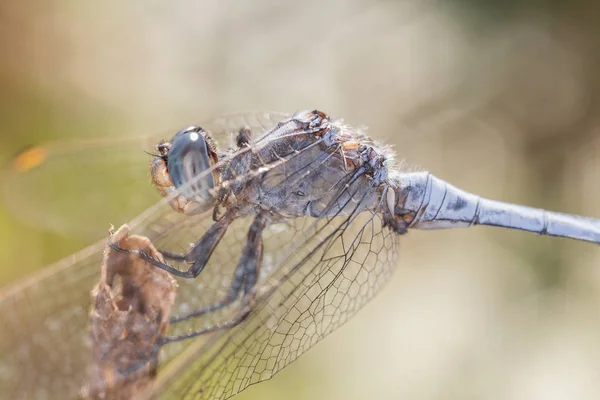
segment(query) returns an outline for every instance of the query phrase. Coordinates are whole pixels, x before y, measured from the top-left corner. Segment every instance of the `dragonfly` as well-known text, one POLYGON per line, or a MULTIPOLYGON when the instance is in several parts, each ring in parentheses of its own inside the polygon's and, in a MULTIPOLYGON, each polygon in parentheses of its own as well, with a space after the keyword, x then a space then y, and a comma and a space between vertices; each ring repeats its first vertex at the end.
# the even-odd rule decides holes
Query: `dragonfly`
MULTIPOLYGON (((106 171, 106 160, 119 160, 118 174, 129 177, 132 169, 147 168, 153 185, 163 197, 127 224, 130 230, 149 239, 162 256, 110 243, 112 250, 136 257, 176 277, 179 286, 168 329, 157 345, 159 349, 158 376, 153 395, 159 398, 227 399, 253 384, 267 380, 353 316, 390 280, 398 258, 399 240, 412 229, 443 229, 486 225, 600 244, 600 220, 491 200, 464 191, 426 172, 399 163, 390 147, 372 139, 366 132, 316 109, 294 113, 236 113, 182 129, 167 141, 150 136, 128 140, 36 146, 18 155, 4 173, 5 199, 15 208, 35 201, 42 210, 56 184, 55 172, 80 167, 72 163, 92 160, 101 153, 103 162, 86 166, 106 171), (152 147, 146 154, 139 149, 150 143, 152 147)), ((89 332, 90 291, 99 280, 105 239, 23 280, 0 289, 0 393, 8 398, 73 398, 81 395, 91 357, 89 332)), ((49 216, 39 219, 40 223, 66 228, 66 217, 50 204, 49 216)), ((119 195, 100 204, 115 203, 125 208, 138 202, 119 195)))

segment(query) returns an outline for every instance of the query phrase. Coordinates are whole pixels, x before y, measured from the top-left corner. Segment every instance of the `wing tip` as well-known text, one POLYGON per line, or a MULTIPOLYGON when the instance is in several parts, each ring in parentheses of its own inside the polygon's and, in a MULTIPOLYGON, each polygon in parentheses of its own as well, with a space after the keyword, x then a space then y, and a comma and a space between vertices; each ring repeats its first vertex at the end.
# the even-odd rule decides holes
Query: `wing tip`
POLYGON ((43 164, 48 159, 48 149, 43 146, 28 146, 28 147, 16 154, 12 159, 10 163, 10 170, 19 173, 25 173, 43 164))

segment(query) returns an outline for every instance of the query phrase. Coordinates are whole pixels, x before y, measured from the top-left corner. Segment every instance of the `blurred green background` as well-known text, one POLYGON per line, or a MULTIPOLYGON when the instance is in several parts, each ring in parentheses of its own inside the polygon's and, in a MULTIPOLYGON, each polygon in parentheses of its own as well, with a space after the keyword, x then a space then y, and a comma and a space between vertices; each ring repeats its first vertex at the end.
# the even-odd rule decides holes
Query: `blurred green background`
MULTIPOLYGON (((356 125, 367 125, 373 137, 392 143, 399 156, 460 187, 487 197, 600 218, 600 8, 593 2, 456 0, 452 1, 386 1, 356 0, 284 2, 196 1, 127 1, 81 2, 33 1, 0 3, 0 160, 5 160, 28 144, 73 138, 121 137, 152 132, 171 132, 223 112, 247 109, 290 111, 316 107, 356 125)), ((238 399, 555 399, 600 397, 600 252, 597 246, 488 228, 412 233, 403 238, 399 268, 392 282, 361 313, 267 383, 248 388, 238 399)), ((59 188, 56 203, 80 210, 75 224, 90 226, 84 233, 26 223, 14 216, 16 204, 0 207, 0 285, 4 285, 103 237, 110 223, 120 225, 145 209, 143 204, 128 204, 127 216, 117 213, 131 187, 147 188, 148 177, 142 174, 130 184, 111 184, 120 171, 109 171, 98 184, 114 202, 82 201, 77 195, 81 181, 75 163, 59 188)), ((144 198, 148 206, 159 198, 150 188, 144 198)), ((17 213, 29 213, 24 205, 17 213)))

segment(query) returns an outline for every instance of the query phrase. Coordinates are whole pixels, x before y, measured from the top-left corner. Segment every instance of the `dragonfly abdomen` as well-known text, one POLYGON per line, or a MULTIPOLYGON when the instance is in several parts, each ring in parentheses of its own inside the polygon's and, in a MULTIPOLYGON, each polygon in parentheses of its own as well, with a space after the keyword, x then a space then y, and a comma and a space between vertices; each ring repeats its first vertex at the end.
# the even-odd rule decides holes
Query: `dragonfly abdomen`
POLYGON ((543 235, 556 236, 600 243, 600 220, 596 219, 559 213, 536 208, 487 199, 462 190, 426 172, 401 174, 395 191, 396 203, 393 208, 396 216, 407 222, 409 228, 424 229, 439 229, 482 225, 522 230, 543 235))

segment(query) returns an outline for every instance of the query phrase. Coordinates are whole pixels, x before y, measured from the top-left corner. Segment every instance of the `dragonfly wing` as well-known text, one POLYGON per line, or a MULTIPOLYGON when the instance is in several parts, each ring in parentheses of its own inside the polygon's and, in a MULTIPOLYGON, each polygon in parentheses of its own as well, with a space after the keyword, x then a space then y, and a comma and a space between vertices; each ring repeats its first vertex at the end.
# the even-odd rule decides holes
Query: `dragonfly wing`
MULTIPOLYGON (((318 218, 298 218, 266 227, 264 234, 263 264, 259 281, 253 293, 254 299, 251 314, 240 324, 228 330, 219 331, 191 340, 167 344, 161 351, 157 388, 161 396, 181 398, 226 398, 239 392, 249 385, 267 379, 344 322, 367 302, 387 280, 395 264, 397 235, 384 226, 380 213, 360 207, 361 199, 378 197, 375 187, 360 187, 361 193, 342 193, 332 198, 331 205, 344 198, 357 200, 354 212, 318 218)), ((0 335, 0 390, 17 398, 75 398, 85 382, 90 359, 89 326, 90 290, 98 282, 105 240, 27 279, 0 291, 0 321, 6 334, 0 335)), ((184 314, 222 300, 229 289, 242 249, 246 244, 249 219, 236 219, 213 253, 202 274, 196 280, 181 280, 172 315, 184 314)), ((191 216, 182 215, 172 210, 164 198, 129 223, 132 232, 148 237, 158 249, 184 253, 213 224, 211 211, 191 216)), ((236 310, 235 303, 217 312, 181 322, 171 327, 168 334, 175 335, 205 328, 230 317, 236 310)), ((312 157, 306 165, 315 164, 312 157)), ((351 190, 342 184, 343 191, 351 190)))
MULTIPOLYGON (((250 385, 268 379, 354 315, 388 280, 396 264, 398 235, 385 227, 379 214, 366 211, 358 214, 315 221, 311 219, 297 219, 284 229, 280 226, 269 227, 265 232, 264 266, 267 275, 256 290, 256 303, 249 317, 234 328, 204 336, 183 345, 178 356, 162 367, 158 385, 162 396, 166 398, 205 399, 223 399, 234 395, 250 385)), ((203 328, 207 323, 203 321, 175 327, 177 333, 203 328)))
MULTIPOLYGON (((17 155, 3 172, 1 182, 4 201, 15 216, 33 226, 69 236, 99 237, 106 232, 110 222, 123 222, 158 199, 158 195, 152 192, 148 169, 149 156, 143 152, 147 136, 120 140, 99 140, 60 142, 31 147, 17 155), (121 201, 108 201, 118 197, 121 201)), ((146 150, 153 150, 149 145, 146 150)))
MULTIPOLYGON (((90 291, 99 280, 101 262, 106 240, 101 241, 11 286, 0 289, 0 321, 5 331, 0 337, 0 392, 12 394, 12 398, 46 397, 53 398, 75 398, 85 380, 90 358, 88 327, 91 300, 90 291)), ((86 141, 52 144, 29 149, 16 157, 2 175, 3 194, 10 208, 19 216, 35 225, 70 234, 93 234, 97 236, 106 231, 109 222, 121 220, 153 199, 148 170, 148 156, 142 149, 151 150, 160 140, 156 135, 114 141, 86 141), (74 174, 80 176, 81 180, 74 180, 74 174), (64 198, 71 201, 63 204, 64 198), (87 201, 80 196, 90 197, 87 201)), ((129 224, 135 232, 147 236, 174 251, 184 251, 187 243, 196 241, 212 222, 209 213, 191 217, 181 215, 171 209, 166 200, 162 199, 129 224)), ((248 112, 227 115, 205 124, 219 142, 225 147, 241 126, 249 126, 255 131, 264 132, 280 120, 285 114, 248 112)), ((183 305, 186 298, 199 297, 196 285, 183 284, 180 298, 183 305)), ((229 243, 232 254, 243 244, 243 234, 229 243)), ((213 297, 200 293, 209 301, 220 293, 216 288, 213 297)))
POLYGON ((88 333, 90 304, 90 291, 99 280, 102 251, 105 245, 104 241, 86 249, 27 279, 18 284, 0 291, 0 323, 3 328, 3 333, 0 337, 0 392, 8 398, 72 398, 76 396, 82 384, 91 356, 88 333))
MULTIPOLYGON (((5 204, 17 218, 33 226, 69 236, 97 239, 105 234, 110 223, 121 224, 159 200, 159 196, 152 186, 149 169, 150 153, 155 153, 157 144, 162 140, 168 140, 175 132, 164 134, 156 134, 122 138, 81 140, 49 143, 30 147, 16 155, 0 173, 0 188, 5 204)), ((223 114, 200 125, 209 131, 222 148, 230 146, 232 138, 241 127, 248 126, 255 132, 262 133, 287 116, 287 114, 271 112, 249 112, 223 114)))

